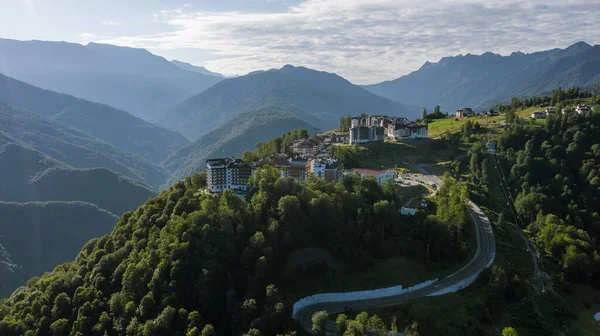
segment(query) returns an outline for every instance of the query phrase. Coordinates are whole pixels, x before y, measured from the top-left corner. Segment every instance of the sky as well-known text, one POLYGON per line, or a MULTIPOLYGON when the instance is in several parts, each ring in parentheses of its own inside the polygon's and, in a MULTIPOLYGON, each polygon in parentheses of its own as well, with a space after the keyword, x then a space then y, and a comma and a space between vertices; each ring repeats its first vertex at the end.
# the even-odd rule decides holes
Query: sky
POLYGON ((276 68, 290 64, 336 73, 357 84, 368 84, 394 79, 418 69, 425 61, 436 62, 442 57, 468 53, 479 54, 489 51, 505 55, 515 51, 529 52, 566 47, 578 41, 600 44, 600 1, 596 0, 368 0, 162 0, 0 0, 0 37, 24 40, 59 40, 80 43, 96 42, 143 48, 163 57, 192 63, 226 75, 240 75, 257 70, 276 68))

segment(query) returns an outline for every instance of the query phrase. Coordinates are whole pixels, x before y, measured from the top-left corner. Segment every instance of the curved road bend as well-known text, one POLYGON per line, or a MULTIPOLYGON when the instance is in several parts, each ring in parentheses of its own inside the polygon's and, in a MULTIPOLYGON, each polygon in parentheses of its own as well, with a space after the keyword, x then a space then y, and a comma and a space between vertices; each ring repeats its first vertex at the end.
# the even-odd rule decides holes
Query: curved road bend
MULTIPOLYGON (((346 309, 359 310, 398 305, 403 303, 409 301, 432 295, 452 287, 459 286, 459 289, 463 288, 461 282, 471 279, 476 276, 493 262, 495 255, 495 241, 490 222, 484 212, 476 205, 472 201, 467 201, 469 214, 476 228, 477 250, 474 257, 465 265, 460 269, 447 277, 426 287, 409 292, 376 299, 365 299, 352 301, 338 302, 328 302, 316 303, 299 309, 296 316, 303 328, 307 331, 312 333, 312 315, 318 311, 326 311, 330 314, 343 313, 346 309)), ((327 333, 334 333, 337 329, 336 323, 331 320, 327 322, 326 329, 327 333)), ((437 177, 429 175, 425 170, 421 169, 422 173, 429 176, 438 187, 441 187, 442 183, 437 177)))

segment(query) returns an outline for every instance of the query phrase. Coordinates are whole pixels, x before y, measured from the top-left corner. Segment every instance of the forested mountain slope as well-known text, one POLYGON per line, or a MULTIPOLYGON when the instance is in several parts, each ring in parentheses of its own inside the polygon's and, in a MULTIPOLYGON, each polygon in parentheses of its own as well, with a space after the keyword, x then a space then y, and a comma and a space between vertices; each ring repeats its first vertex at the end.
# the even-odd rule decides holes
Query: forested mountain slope
POLYGON ((83 201, 92 203, 117 215, 121 215, 125 211, 133 210, 156 194, 150 188, 140 183, 104 168, 82 169, 76 169, 34 150, 14 144, 0 145, 0 201, 9 202, 52 201, 83 201))
POLYGON ((518 117, 510 130, 502 134, 498 142, 504 161, 508 182, 515 195, 515 207, 519 214, 519 224, 525 225, 547 259, 548 263, 569 282, 589 284, 600 289, 600 251, 597 242, 600 238, 600 145, 597 140, 600 136, 600 112, 591 112, 586 115, 567 114, 548 119, 545 125, 521 125, 518 117))
POLYGON ((88 101, 71 96, 41 89, 0 74, 0 102, 20 108, 35 112, 52 120, 63 123, 71 127, 85 132, 114 146, 145 158, 154 163, 159 163, 178 149, 189 143, 183 136, 175 132, 161 128, 131 115, 124 111, 105 105, 88 101))
POLYGON ((103 167, 146 183, 155 187, 165 182, 166 174, 163 169, 142 158, 114 147, 108 143, 102 142, 86 134, 63 125, 51 121, 37 114, 0 103, 0 145, 10 142, 14 142, 34 149, 76 168, 90 168, 103 167))
POLYGON ((221 78, 184 70, 161 57, 152 54, 146 50, 92 43, 84 46, 76 43, 41 41, 23 41, 0 39, 0 73, 7 75, 45 89, 68 94, 85 99, 106 104, 130 112, 147 120, 153 114, 188 98, 219 82, 221 78))
POLYGON ((306 129, 311 135, 316 130, 313 126, 303 121, 299 117, 303 112, 296 109, 285 109, 274 107, 245 112, 241 114, 217 129, 201 137, 189 145, 176 152, 163 163, 163 167, 173 172, 172 182, 203 170, 206 166, 205 162, 207 158, 241 156, 244 151, 255 149, 255 143, 267 141, 283 133, 301 128, 306 129))
POLYGON ((490 106, 496 103, 509 101, 513 96, 522 97, 530 97, 548 92, 559 86, 566 88, 574 86, 585 86, 594 84, 600 80, 600 45, 592 46, 581 42, 564 49, 556 49, 526 54, 517 51, 506 57, 488 52, 481 55, 461 55, 453 57, 445 57, 436 63, 427 62, 418 70, 394 80, 377 84, 364 86, 367 90, 384 97, 405 103, 429 108, 439 104, 444 111, 452 111, 458 108, 467 107, 477 108, 490 106))
MULTIPOLYGON (((207 183, 200 175, 177 183, 138 209, 123 216, 109 235, 92 240, 84 246, 75 261, 58 266, 54 271, 30 282, 0 305, 0 333, 7 335, 25 334, 28 329, 50 334, 168 335, 277 335, 295 329, 290 316, 291 306, 284 305, 284 294, 277 289, 291 251, 314 246, 330 252, 346 269, 361 269, 377 258, 383 258, 409 251, 431 262, 459 260, 468 256, 465 240, 471 238, 461 187, 456 184, 446 186, 439 194, 443 199, 437 215, 414 217, 398 216, 396 187, 390 183, 380 187, 374 178, 362 179, 355 174, 334 185, 319 179, 299 183, 290 178, 281 178, 277 169, 266 167, 258 170, 253 177, 257 187, 244 199, 231 192, 215 195, 196 192, 207 183)), ((318 271, 318 266, 296 267, 293 277, 298 278, 318 271)))
POLYGON ((84 242, 110 232, 118 218, 113 214, 92 204, 83 202, 54 202, 10 203, 0 202, 0 269, 0 297, 5 297, 11 294, 17 286, 24 285, 31 278, 52 270, 55 266, 74 258, 84 242))
POLYGON ((165 127, 178 131, 191 139, 195 139, 231 121, 238 115, 250 111, 271 108, 279 108, 304 111, 296 117, 307 123, 322 129, 329 129, 338 126, 340 116, 355 115, 365 112, 372 114, 382 113, 410 117, 416 116, 420 111, 410 111, 404 106, 373 94, 334 74, 287 65, 282 68, 256 72, 243 76, 224 80, 207 90, 187 100, 162 114, 157 123, 165 127))

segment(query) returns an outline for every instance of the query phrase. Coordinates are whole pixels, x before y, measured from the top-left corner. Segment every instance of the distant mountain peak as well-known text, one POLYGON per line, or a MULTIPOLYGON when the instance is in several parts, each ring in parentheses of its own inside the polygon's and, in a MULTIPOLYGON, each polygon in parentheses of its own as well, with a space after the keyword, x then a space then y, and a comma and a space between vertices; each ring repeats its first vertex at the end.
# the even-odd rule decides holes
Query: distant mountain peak
POLYGON ((581 41, 574 43, 571 47, 578 46, 591 47, 591 45, 583 41, 581 41))
POLYGON ((591 45, 585 42, 581 41, 577 42, 565 49, 568 50, 582 50, 591 49, 592 47, 591 45))
POLYGON ((437 63, 433 62, 426 61, 421 67, 419 70, 424 70, 432 67, 436 65, 436 64, 437 63))
POLYGON ((500 56, 501 58, 501 55, 488 51, 484 53, 480 56, 489 57, 496 57, 500 56))

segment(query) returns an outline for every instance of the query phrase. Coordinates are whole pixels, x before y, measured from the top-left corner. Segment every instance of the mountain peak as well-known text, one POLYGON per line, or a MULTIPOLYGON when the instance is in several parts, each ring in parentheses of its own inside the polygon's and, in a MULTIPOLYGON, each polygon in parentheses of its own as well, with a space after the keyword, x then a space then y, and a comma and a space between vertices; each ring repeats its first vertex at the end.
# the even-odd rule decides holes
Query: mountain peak
POLYGON ((591 48, 591 45, 583 41, 578 41, 580 42, 577 42, 567 48, 568 49, 576 47, 579 48, 591 48))
POLYGON ((421 66, 422 67, 418 70, 424 70, 432 67, 436 65, 436 63, 427 61, 421 66))

